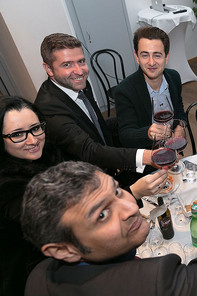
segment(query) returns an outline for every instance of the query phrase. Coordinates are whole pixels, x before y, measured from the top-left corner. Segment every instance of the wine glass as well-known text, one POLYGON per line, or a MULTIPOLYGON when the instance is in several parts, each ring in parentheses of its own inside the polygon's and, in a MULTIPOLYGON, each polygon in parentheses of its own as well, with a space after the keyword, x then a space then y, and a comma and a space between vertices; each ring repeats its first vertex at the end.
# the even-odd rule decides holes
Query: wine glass
POLYGON ((189 264, 189 262, 197 257, 197 253, 196 248, 191 244, 193 243, 187 243, 184 247, 183 249, 185 254, 185 264, 189 264))
MULTIPOLYGON (((187 144, 185 126, 186 128, 185 122, 179 119, 173 119, 171 122, 171 134, 170 138, 166 139, 165 140, 165 147, 172 149, 176 151, 176 153, 179 153, 183 151, 187 144)), ((170 173, 175 174, 179 174, 184 171, 185 167, 184 163, 183 162, 179 160, 169 171, 170 173)))
POLYGON ((158 257, 166 255, 168 252, 167 248, 164 247, 164 246, 160 246, 158 247, 154 250, 153 255, 154 257, 158 257))
POLYGON ((155 218, 154 221, 151 221, 150 226, 150 230, 148 235, 147 240, 152 247, 155 248, 159 246, 163 243, 163 237, 161 232, 159 228, 155 223, 155 218))
POLYGON ((168 247, 168 253, 173 253, 179 255, 183 264, 185 263, 185 256, 184 251, 182 245, 178 242, 172 242, 168 247))
POLYGON ((148 241, 147 240, 138 248, 139 254, 139 256, 142 258, 147 258, 152 257, 153 254, 152 249, 148 241))
POLYGON ((162 123, 165 124, 172 119, 174 115, 173 108, 167 96, 163 94, 161 94, 152 98, 152 112, 153 120, 158 123, 162 123))
MULTIPOLYGON (((175 165, 177 159, 177 155, 176 151, 170 148, 164 146, 166 141, 165 139, 157 141, 155 135, 153 142, 152 150, 151 155, 151 159, 155 166, 160 169, 163 168, 167 170, 168 170, 175 165)), ((172 183, 170 179, 170 177, 168 177, 168 179, 164 187, 166 192, 170 188, 172 188, 172 183)))
POLYGON ((186 226, 191 221, 184 215, 182 207, 179 203, 178 205, 175 205, 175 216, 174 221, 177 226, 182 227, 186 226))
POLYGON ((151 155, 151 159, 154 164, 160 169, 163 168, 167 170, 171 168, 175 164, 177 157, 176 151, 175 150, 171 148, 166 146, 166 139, 161 140, 157 141, 155 135, 153 142, 152 150, 151 155))

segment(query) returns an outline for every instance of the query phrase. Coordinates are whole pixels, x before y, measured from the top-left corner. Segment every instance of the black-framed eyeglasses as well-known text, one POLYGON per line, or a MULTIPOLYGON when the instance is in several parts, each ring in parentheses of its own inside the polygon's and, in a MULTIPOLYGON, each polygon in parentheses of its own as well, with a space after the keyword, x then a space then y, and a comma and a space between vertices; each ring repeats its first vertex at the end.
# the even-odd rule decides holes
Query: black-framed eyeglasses
POLYGON ((45 131, 46 122, 42 122, 42 123, 36 125, 31 128, 32 129, 20 131, 11 133, 6 135, 2 134, 3 138, 8 138, 14 143, 18 143, 22 142, 26 140, 29 133, 36 137, 42 135, 45 131))

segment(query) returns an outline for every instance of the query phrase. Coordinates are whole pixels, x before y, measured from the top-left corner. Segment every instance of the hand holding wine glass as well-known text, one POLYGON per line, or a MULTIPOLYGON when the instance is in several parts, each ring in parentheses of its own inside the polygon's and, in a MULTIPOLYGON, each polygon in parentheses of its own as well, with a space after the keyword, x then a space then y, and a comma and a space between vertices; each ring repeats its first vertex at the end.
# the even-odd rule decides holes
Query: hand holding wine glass
POLYGON ((166 125, 162 124, 154 123, 149 127, 148 132, 148 136, 151 140, 155 140, 154 139, 156 136, 157 140, 163 140, 165 138, 170 136, 171 134, 171 128, 170 124, 167 123, 166 125))

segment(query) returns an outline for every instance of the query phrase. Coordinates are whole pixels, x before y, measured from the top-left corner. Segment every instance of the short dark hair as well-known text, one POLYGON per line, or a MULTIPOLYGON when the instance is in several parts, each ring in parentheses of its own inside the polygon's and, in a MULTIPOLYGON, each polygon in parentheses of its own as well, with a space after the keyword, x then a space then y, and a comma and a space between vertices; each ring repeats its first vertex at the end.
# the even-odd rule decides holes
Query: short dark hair
POLYGON ((6 113, 12 110, 15 110, 20 111, 25 108, 32 110, 38 117, 38 118, 40 122, 44 121, 44 117, 34 104, 27 100, 23 98, 16 96, 1 96, 0 99, 0 134, 1 132, 0 141, 0 158, 4 157, 4 153, 6 153, 5 148, 4 141, 2 135, 4 120, 6 113))
POLYGON ((157 27, 147 26, 145 27, 140 27, 134 34, 133 42, 135 51, 138 56, 138 45, 141 38, 143 38, 151 40, 157 39, 162 41, 164 48, 164 50, 166 57, 169 52, 170 47, 170 43, 168 35, 162 30, 157 27))
POLYGON ((21 223, 25 238, 32 242, 39 249, 44 245, 48 243, 62 243, 67 242, 71 243, 83 253, 91 252, 90 250, 84 247, 74 235, 69 226, 63 224, 62 218, 66 211, 100 186, 100 180, 96 173, 103 170, 95 166, 84 162, 67 161, 69 162, 63 162, 48 169, 44 172, 35 176, 29 183, 26 188, 23 201, 21 220, 21 223))
POLYGON ((54 51, 64 49, 68 49, 79 48, 81 47, 82 49, 82 45, 81 43, 78 39, 73 36, 67 34, 61 33, 54 33, 45 37, 41 45, 41 55, 43 59, 43 61, 51 67, 54 61, 55 60, 53 55, 54 51))

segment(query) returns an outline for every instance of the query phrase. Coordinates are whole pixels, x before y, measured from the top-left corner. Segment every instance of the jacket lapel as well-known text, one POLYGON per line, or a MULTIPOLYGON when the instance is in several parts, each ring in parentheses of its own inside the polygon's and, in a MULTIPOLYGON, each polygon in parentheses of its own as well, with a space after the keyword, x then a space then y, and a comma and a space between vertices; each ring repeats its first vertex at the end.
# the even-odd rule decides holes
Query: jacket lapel
MULTIPOLYGON (((103 141, 97 129, 93 123, 89 118, 77 104, 64 92, 59 88, 52 82, 49 80, 50 87, 54 95, 54 97, 58 98, 58 100, 62 101, 62 103, 66 105, 67 109, 70 109, 70 112, 73 113, 77 114, 78 119, 84 122, 86 122, 87 126, 88 126, 95 131, 100 138, 102 143, 103 141)), ((88 83, 86 88, 85 91, 85 93, 89 94, 87 96, 90 101, 93 108, 95 112, 96 113, 103 132, 105 138, 105 123, 101 113, 96 103, 93 98, 94 97, 90 97, 90 92, 92 92, 88 89, 89 83, 88 83)))
POLYGON ((138 101, 139 99, 138 105, 139 103, 142 109, 143 107, 143 111, 141 115, 142 116, 144 116, 144 118, 148 118, 148 120, 151 124, 152 120, 152 109, 150 97, 146 83, 144 77, 143 73, 140 67, 139 68, 136 74, 135 81, 136 88, 138 95, 138 101))

